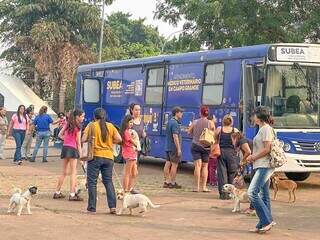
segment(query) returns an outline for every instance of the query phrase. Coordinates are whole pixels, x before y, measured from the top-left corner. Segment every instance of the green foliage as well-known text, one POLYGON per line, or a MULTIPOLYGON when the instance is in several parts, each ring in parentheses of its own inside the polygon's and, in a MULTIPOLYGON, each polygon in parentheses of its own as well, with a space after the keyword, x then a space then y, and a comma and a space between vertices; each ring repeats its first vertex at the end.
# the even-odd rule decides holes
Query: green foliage
POLYGON ((110 31, 114 34, 114 38, 118 40, 112 43, 106 44, 106 46, 103 50, 103 55, 102 59, 105 61, 114 60, 118 60, 143 57, 152 56, 160 54, 161 48, 164 41, 163 37, 160 36, 157 29, 151 26, 145 24, 145 19, 140 19, 136 20, 130 19, 131 15, 120 12, 118 12, 109 16, 107 20, 107 25, 112 30, 110 31))
MULTIPOLYGON (((165 21, 176 24, 183 19, 187 22, 184 27, 187 31, 184 37, 188 37, 198 41, 199 45, 205 45, 209 48, 222 48, 232 46, 250 45, 264 43, 289 42, 303 42, 307 39, 316 42, 320 39, 320 0, 274 0, 270 1, 264 0, 208 0, 204 1, 194 0, 158 0, 157 5, 156 17, 165 21)), ((184 48, 188 48, 188 43, 180 43, 184 48)))

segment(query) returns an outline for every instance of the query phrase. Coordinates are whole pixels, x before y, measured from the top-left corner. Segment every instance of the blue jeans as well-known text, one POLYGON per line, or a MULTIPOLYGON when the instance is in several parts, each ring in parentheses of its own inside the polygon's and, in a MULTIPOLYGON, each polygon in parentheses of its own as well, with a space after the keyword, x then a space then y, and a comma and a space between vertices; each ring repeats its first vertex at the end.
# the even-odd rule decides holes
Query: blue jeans
POLYGON ((102 177, 102 181, 105 187, 107 196, 108 208, 116 208, 116 196, 114 186, 112 181, 112 177, 114 162, 110 159, 99 157, 95 157, 94 160, 89 161, 87 167, 87 173, 88 195, 88 205, 87 210, 92 212, 96 212, 97 190, 97 182, 100 170, 102 177))
POLYGON ((35 161, 38 151, 43 141, 43 161, 46 161, 47 159, 48 153, 48 149, 49 141, 51 133, 50 131, 45 131, 43 132, 37 132, 36 143, 32 156, 32 161, 35 161))
POLYGON ((270 178, 274 171, 274 168, 257 168, 248 190, 248 195, 252 205, 256 211, 256 213, 260 220, 256 227, 258 230, 265 226, 270 224, 273 220, 271 209, 269 189, 270 185, 270 178))
POLYGON ((13 133, 12 134, 15 140, 16 146, 16 150, 14 156, 14 162, 21 161, 22 156, 21 153, 21 149, 25 136, 26 131, 24 130, 17 129, 13 129, 13 133))

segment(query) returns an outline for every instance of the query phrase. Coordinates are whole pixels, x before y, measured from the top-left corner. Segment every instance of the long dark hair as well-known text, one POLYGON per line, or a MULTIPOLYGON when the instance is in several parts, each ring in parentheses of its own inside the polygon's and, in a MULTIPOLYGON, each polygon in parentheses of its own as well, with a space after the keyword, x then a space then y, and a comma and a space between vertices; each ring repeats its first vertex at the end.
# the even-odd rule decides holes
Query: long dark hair
POLYGON ((255 114, 257 118, 263 122, 268 123, 266 124, 272 125, 274 124, 274 120, 270 113, 270 111, 268 107, 261 106, 257 107, 254 111, 254 115, 255 114))
POLYGON ((70 115, 69 119, 68 120, 67 127, 67 131, 70 133, 74 133, 74 131, 77 127, 79 130, 81 126, 80 125, 76 120, 77 115, 79 117, 84 113, 83 111, 79 109, 75 109, 70 115))
POLYGON ((41 115, 46 114, 48 109, 47 106, 42 106, 39 111, 39 115, 41 115))
POLYGON ((26 109, 24 105, 19 105, 18 108, 17 113, 16 113, 18 118, 18 122, 21 123, 22 123, 22 119, 20 117, 20 110, 23 106, 24 109, 23 116, 25 119, 25 120, 27 124, 27 120, 26 111, 25 112, 26 109))
POLYGON ((139 104, 135 103, 131 103, 129 106, 129 110, 131 117, 133 115, 133 111, 135 106, 141 106, 139 104))
POLYGON ((101 132, 101 137, 104 143, 105 141, 106 143, 108 132, 108 130, 106 126, 106 120, 107 116, 106 111, 102 108, 96 108, 94 112, 94 119, 99 121, 99 124, 101 132))
POLYGON ((130 121, 134 119, 133 116, 129 115, 126 115, 122 121, 121 125, 120 132, 122 139, 124 139, 124 134, 126 130, 127 128, 128 130, 128 125, 130 121))

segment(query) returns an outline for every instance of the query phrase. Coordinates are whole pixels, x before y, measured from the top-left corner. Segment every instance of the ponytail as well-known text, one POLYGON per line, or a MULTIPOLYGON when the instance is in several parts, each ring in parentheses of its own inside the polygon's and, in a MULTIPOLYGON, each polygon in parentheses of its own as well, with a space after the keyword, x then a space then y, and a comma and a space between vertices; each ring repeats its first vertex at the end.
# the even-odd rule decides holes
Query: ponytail
POLYGON ((94 118, 99 121, 99 125, 101 133, 101 137, 104 143, 105 141, 106 143, 108 132, 108 130, 106 126, 106 114, 105 110, 101 108, 96 108, 94 112, 94 118))

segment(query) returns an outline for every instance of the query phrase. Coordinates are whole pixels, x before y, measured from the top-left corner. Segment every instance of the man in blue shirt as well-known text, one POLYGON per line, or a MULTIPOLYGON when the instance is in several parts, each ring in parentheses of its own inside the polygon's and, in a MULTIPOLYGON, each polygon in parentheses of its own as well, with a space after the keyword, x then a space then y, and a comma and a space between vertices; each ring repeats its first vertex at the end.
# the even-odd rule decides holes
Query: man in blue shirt
POLYGON ((176 183, 176 177, 178 165, 181 160, 182 152, 181 147, 182 143, 180 122, 182 118, 183 114, 183 109, 179 107, 175 107, 172 111, 172 118, 168 122, 166 130, 166 142, 165 149, 167 153, 167 159, 164 168, 164 183, 163 188, 174 188, 179 189, 182 187, 176 183))

